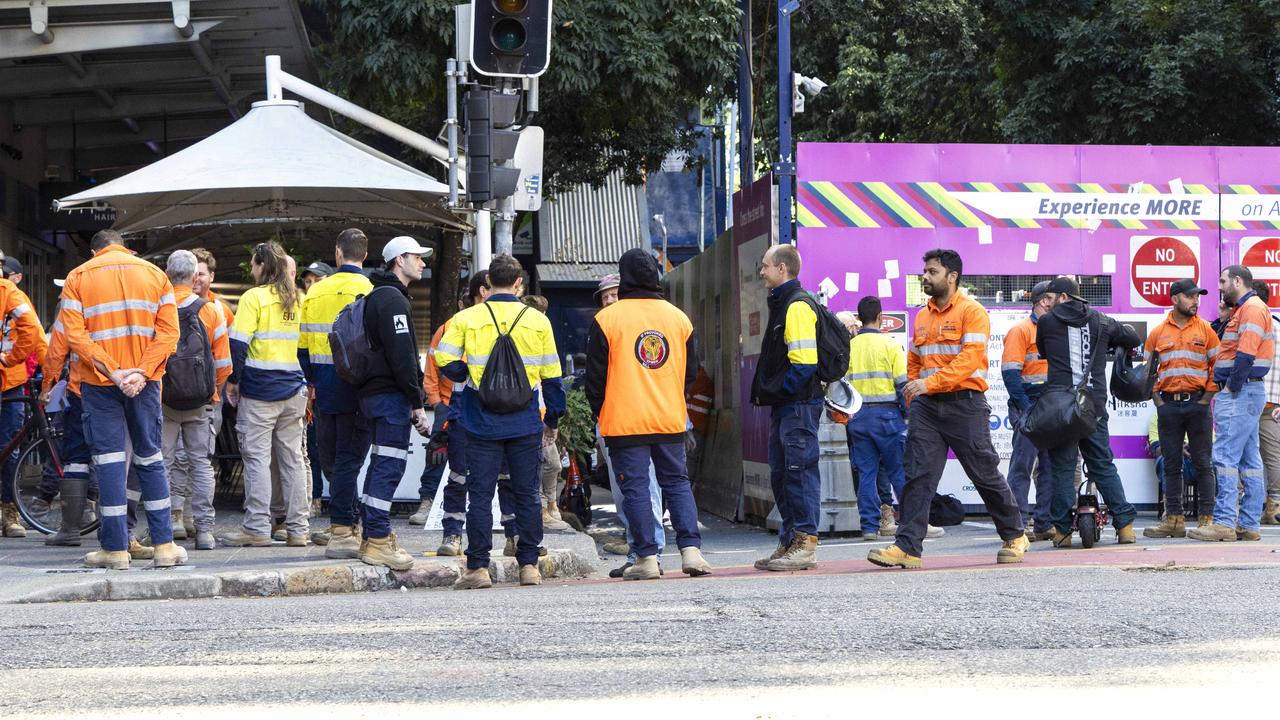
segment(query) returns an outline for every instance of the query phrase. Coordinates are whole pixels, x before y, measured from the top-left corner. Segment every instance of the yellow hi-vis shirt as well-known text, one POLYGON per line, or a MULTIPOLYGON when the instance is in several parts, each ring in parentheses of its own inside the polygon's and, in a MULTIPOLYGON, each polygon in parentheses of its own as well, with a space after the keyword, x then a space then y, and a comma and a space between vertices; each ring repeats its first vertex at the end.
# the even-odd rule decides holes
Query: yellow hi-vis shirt
POLYGON ((359 297, 372 292, 372 283, 364 274, 347 270, 352 266, 344 265, 338 272, 315 283, 302 303, 298 349, 300 358, 305 361, 303 368, 308 380, 316 387, 316 407, 322 412, 334 414, 356 412, 356 391, 338 378, 329 341, 329 333, 340 311, 359 297))
POLYGON ((897 389, 907 383, 906 353, 903 347, 883 333, 873 329, 860 331, 850 340, 850 363, 847 379, 867 403, 895 403, 897 399, 897 389))
MULTIPOLYGON (((468 388, 478 388, 490 353, 500 334, 490 315, 490 308, 501 327, 501 332, 507 333, 520 311, 529 306, 519 302, 490 301, 462 310, 453 317, 435 352, 435 361, 441 368, 452 362, 465 359, 468 371, 468 388)), ((546 316, 530 307, 510 334, 525 364, 525 369, 531 388, 537 390, 542 380, 561 377, 561 370, 551 325, 546 316)))
POLYGON ((273 286, 261 285, 250 289, 241 296, 234 324, 230 334, 234 367, 233 382, 238 383, 242 396, 264 401, 275 401, 287 399, 295 395, 305 382, 298 358, 299 328, 299 308, 297 304, 286 313, 273 286))
POLYGON ((783 338, 788 350, 787 359, 793 365, 818 365, 817 344, 817 316, 813 308, 805 302, 795 301, 788 306, 784 328, 783 338))

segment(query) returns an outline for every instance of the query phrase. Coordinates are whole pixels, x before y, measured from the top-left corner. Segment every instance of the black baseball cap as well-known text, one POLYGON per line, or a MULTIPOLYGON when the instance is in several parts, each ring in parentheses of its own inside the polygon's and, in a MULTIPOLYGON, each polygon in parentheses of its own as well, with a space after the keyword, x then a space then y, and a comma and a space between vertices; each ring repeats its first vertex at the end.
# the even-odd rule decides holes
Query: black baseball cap
POLYGON ((19 260, 15 257, 11 256, 5 256, 3 263, 3 267, 5 274, 20 274, 24 272, 23 267, 19 260))
POLYGON ((1066 294, 1072 298, 1084 302, 1088 302, 1081 296, 1078 283, 1070 277, 1062 276, 1049 281, 1047 292, 1054 294, 1066 294))
POLYGON ((301 274, 305 276, 307 274, 312 274, 322 278, 333 274, 333 268, 326 263, 320 261, 316 261, 304 268, 301 274))
POLYGON ((1030 300, 1032 304, 1036 303, 1045 295, 1049 292, 1050 281, 1042 281, 1035 284, 1030 292, 1030 300))
POLYGON ((1208 290, 1198 287, 1195 280, 1188 278, 1178 280, 1171 284, 1170 289, 1170 297, 1180 294, 1197 295, 1208 295, 1208 290))

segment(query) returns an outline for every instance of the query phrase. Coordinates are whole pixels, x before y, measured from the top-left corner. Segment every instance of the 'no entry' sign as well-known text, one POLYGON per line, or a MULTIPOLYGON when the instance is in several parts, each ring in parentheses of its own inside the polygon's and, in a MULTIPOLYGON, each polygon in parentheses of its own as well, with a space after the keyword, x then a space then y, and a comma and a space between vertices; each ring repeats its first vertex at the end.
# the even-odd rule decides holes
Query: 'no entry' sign
POLYGON ((1246 237, 1241 240, 1241 264, 1250 269, 1255 280, 1260 280, 1266 283, 1271 292, 1268 303, 1271 308, 1280 308, 1280 237, 1246 237))
POLYGON ((1178 279, 1191 278, 1198 283, 1200 276, 1200 244, 1197 236, 1132 236, 1130 246, 1130 276, 1131 281, 1130 304, 1135 307, 1170 307, 1172 303, 1169 293, 1169 286, 1178 279))

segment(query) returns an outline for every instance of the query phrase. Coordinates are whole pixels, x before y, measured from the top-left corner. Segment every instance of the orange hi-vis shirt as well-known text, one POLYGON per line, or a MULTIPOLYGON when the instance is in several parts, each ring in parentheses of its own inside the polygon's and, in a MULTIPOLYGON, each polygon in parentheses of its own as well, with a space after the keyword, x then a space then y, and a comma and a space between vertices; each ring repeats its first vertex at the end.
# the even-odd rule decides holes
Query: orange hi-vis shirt
POLYGON ((1013 369, 1019 370, 1024 385, 1038 385, 1047 382, 1048 362, 1039 355, 1036 343, 1036 324, 1028 317, 1021 320, 1008 331, 1005 337, 1001 368, 1002 372, 1013 369))
POLYGON ((1198 316, 1191 317, 1184 327, 1179 327, 1173 320, 1173 311, 1170 311, 1164 320, 1150 331, 1145 344, 1145 356, 1147 363, 1152 360, 1153 355, 1158 354, 1158 376, 1154 387, 1155 391, 1168 393, 1217 392, 1219 388, 1213 379, 1212 365, 1220 353, 1220 341, 1209 322, 1198 316))
POLYGON ((208 301, 216 306, 223 315, 225 324, 229 331, 234 326, 235 316, 228 302, 210 290, 208 293, 208 301))
POLYGON ((689 420, 694 430, 700 433, 705 433, 709 423, 709 416, 713 406, 714 384, 703 368, 699 366, 692 386, 688 394, 686 404, 689 420))
POLYGON ((82 383, 100 386, 115 385, 97 366, 99 362, 109 373, 124 368, 138 368, 150 380, 159 381, 163 376, 167 359, 176 349, 179 336, 174 290, 166 275, 157 266, 136 256, 120 245, 111 245, 96 253, 94 257, 69 273, 63 289, 61 319, 70 349, 91 364, 91 371, 81 378, 82 383))
POLYGON ((466 383, 456 383, 458 387, 446 378, 440 378, 438 368, 434 360, 435 351, 449 325, 449 321, 445 321, 434 333, 429 346, 423 373, 423 386, 427 399, 428 404, 433 407, 441 403, 449 404, 454 391, 461 388, 466 383))
MULTIPOLYGON (((215 372, 215 390, 211 402, 216 404, 220 398, 217 388, 221 387, 229 377, 233 369, 229 341, 229 329, 225 324, 225 316, 215 303, 207 302, 200 310, 199 317, 209 337, 215 372)), ((176 286, 174 290, 176 306, 182 308, 199 299, 188 286, 176 286)))
POLYGON ((5 391, 21 386, 28 379, 27 356, 34 354, 41 362, 47 353, 48 343, 28 296, 9 280, 0 280, 0 317, 2 317, 3 339, 0 343, 0 383, 5 391))
POLYGON ((42 364, 43 381, 42 392, 49 392, 60 379, 64 363, 69 361, 68 376, 68 390, 79 396, 81 379, 85 372, 87 364, 75 353, 70 351, 61 318, 61 306, 60 304, 58 314, 50 330, 48 351, 42 364))
POLYGON ((990 325, 988 312, 975 300, 958 291, 953 294, 946 307, 939 308, 932 298, 916 315, 913 339, 907 358, 908 380, 924 379, 927 393, 934 394, 965 390, 984 392, 988 389, 986 375, 988 366, 987 347, 990 325))
POLYGON ((1226 386, 1235 365, 1237 353, 1252 355, 1253 362, 1247 379, 1263 378, 1271 368, 1273 362, 1275 346, 1271 315, 1266 304, 1255 294, 1249 293, 1246 300, 1235 309, 1224 330, 1220 346, 1220 351, 1214 364, 1214 380, 1221 386, 1226 386))

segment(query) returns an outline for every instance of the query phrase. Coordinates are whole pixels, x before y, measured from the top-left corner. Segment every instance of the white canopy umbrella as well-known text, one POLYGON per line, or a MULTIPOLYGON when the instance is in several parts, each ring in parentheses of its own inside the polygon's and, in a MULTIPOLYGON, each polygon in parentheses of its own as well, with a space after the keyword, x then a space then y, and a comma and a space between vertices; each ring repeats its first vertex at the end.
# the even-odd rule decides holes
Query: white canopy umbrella
POLYGON ((300 102, 278 100, 255 103, 250 112, 234 124, 190 147, 129 174, 54 202, 57 210, 72 210, 106 202, 119 212, 114 228, 122 232, 179 226, 258 222, 346 220, 394 224, 467 226, 445 206, 449 188, 428 175, 307 117, 300 102))

